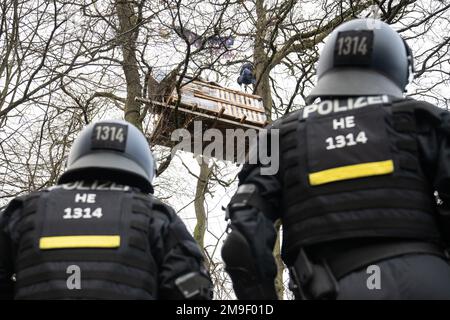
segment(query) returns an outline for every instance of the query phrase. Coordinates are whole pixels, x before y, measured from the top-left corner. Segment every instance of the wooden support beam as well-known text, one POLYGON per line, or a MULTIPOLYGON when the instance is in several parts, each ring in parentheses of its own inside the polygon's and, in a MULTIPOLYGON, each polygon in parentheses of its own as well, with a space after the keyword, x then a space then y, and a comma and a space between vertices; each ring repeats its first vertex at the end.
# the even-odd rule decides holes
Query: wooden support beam
POLYGON ((218 113, 218 117, 220 118, 223 114, 225 110, 225 108, 223 105, 218 113))

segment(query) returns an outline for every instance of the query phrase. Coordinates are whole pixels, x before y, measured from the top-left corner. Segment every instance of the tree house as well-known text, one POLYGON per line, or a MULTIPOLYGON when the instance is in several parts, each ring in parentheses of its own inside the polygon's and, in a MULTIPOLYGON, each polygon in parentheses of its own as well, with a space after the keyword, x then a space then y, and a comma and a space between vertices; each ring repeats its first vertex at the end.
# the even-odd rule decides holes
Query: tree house
MULTIPOLYGON (((212 128, 219 129, 225 138, 227 129, 241 129, 245 130, 252 129, 257 132, 268 124, 263 105, 262 99, 258 96, 227 88, 222 87, 214 83, 185 77, 180 88, 180 98, 175 89, 160 101, 140 98, 136 99, 146 104, 152 109, 152 113, 158 115, 151 138, 151 143, 168 147, 172 147, 179 142, 171 140, 171 136, 175 129, 187 129, 193 138, 198 139, 199 120, 202 132, 212 128)), ((203 144, 203 148, 211 142, 206 140, 203 144)), ((248 150, 248 140, 245 148, 248 150)))

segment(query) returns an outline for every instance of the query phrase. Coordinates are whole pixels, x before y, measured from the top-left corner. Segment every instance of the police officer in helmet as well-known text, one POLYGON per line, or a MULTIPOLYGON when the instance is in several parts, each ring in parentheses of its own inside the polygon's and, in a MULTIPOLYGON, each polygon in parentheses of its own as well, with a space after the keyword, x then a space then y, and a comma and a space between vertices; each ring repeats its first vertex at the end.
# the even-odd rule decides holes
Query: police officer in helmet
POLYGON ((276 175, 262 175, 263 164, 245 165, 239 176, 239 188, 227 207, 231 230, 223 246, 222 255, 239 299, 277 299, 273 285, 277 269, 271 252, 277 236, 272 223, 280 218, 283 225, 282 257, 290 272, 290 288, 298 299, 450 299, 450 270, 445 249, 448 245, 450 194, 450 118, 448 112, 426 102, 414 100, 403 96, 413 69, 413 57, 407 44, 390 26, 380 21, 357 19, 342 24, 331 33, 320 56, 317 71, 318 82, 308 99, 308 105, 274 122, 268 130, 279 130, 280 141, 269 141, 280 144, 280 169, 276 175))
POLYGON ((198 246, 172 208, 153 197, 152 181, 155 171, 153 156, 144 135, 130 123, 114 120, 94 122, 83 129, 73 144, 69 156, 67 169, 54 187, 19 197, 11 201, 0 217, 0 297, 20 299, 211 299, 212 287, 209 275, 203 264, 203 256, 198 246))

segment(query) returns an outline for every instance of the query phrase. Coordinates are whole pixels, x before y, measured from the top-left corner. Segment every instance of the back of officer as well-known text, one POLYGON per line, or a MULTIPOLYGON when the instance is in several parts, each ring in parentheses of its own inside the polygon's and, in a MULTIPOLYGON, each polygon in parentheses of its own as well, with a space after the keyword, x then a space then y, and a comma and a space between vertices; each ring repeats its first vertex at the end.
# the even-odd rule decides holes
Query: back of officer
POLYGON ((0 216, 0 294, 1 298, 35 299, 211 299, 211 281, 203 265, 203 256, 198 246, 172 208, 164 204, 152 196, 153 191, 154 161, 145 137, 135 126, 123 121, 101 121, 87 126, 76 139, 69 154, 68 165, 57 186, 14 199, 0 216))
POLYGON ((228 207, 232 230, 224 245, 222 254, 238 297, 243 299, 276 298, 273 282, 276 272, 272 251, 276 234, 271 223, 280 217, 283 224, 283 259, 290 271, 292 289, 298 299, 450 299, 450 270, 443 248, 446 244, 445 213, 450 200, 450 120, 449 113, 428 103, 404 98, 404 91, 413 70, 412 54, 407 45, 397 33, 381 21, 358 19, 343 24, 333 31, 323 49, 317 68, 318 83, 309 97, 309 105, 274 122, 269 130, 280 129, 280 169, 276 175, 269 176, 262 173, 263 165, 245 165, 239 176, 239 188, 228 207), (439 193, 444 205, 437 206, 435 191, 439 193))

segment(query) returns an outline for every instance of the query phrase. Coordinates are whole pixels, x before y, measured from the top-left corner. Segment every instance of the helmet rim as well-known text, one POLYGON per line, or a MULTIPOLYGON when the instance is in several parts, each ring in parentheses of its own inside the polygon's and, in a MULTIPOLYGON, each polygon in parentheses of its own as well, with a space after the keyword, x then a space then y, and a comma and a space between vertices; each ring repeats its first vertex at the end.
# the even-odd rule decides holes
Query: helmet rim
POLYGON ((145 170, 132 160, 113 152, 107 152, 103 151, 84 155, 73 162, 69 168, 58 178, 58 184, 62 184, 88 178, 94 180, 102 180, 110 178, 113 181, 125 184, 130 181, 129 185, 136 186, 146 192, 153 193, 153 188, 145 171, 145 170))
POLYGON ((307 98, 307 103, 311 103, 315 99, 319 97, 335 96, 339 97, 356 96, 388 95, 397 98, 403 98, 403 91, 397 84, 388 77, 377 71, 371 69, 359 68, 342 67, 330 70, 321 76, 318 80, 317 84, 312 90, 310 94, 307 98))

